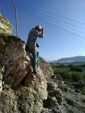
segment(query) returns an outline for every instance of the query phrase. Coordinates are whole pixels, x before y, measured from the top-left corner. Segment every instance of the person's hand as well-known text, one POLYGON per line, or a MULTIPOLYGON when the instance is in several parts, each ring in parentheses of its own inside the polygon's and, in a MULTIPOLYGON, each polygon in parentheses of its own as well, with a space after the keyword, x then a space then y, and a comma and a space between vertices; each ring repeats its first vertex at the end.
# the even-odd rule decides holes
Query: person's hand
POLYGON ((44 31, 44 28, 41 29, 44 31))

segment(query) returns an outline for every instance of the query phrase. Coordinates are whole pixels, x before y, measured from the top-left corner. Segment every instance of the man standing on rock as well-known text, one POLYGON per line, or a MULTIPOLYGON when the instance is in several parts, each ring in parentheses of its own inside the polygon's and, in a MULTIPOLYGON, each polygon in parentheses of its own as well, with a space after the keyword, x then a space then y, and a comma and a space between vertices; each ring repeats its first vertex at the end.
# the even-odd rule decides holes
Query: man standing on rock
POLYGON ((28 46, 30 52, 32 53, 33 57, 32 66, 33 64, 33 72, 37 77, 37 64, 39 60, 39 51, 37 51, 36 46, 39 47, 37 43, 37 37, 42 38, 44 37, 44 28, 43 28, 39 25, 38 24, 35 28, 31 28, 33 29, 29 32, 27 43, 27 47, 28 46))

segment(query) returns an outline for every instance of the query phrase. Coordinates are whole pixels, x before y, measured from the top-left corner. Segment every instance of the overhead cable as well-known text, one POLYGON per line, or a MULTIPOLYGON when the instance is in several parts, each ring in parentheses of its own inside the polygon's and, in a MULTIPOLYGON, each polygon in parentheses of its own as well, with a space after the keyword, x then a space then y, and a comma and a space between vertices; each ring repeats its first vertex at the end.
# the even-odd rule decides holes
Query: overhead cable
MULTIPOLYGON (((41 18, 34 15, 27 11, 25 11, 23 12, 27 13, 32 16, 39 19, 44 22, 50 25, 57 27, 57 28, 62 30, 66 32, 76 36, 81 38, 85 38, 84 37, 80 35, 66 29, 56 25, 48 22, 41 18)), ((24 10, 20 10, 22 11, 24 10)))

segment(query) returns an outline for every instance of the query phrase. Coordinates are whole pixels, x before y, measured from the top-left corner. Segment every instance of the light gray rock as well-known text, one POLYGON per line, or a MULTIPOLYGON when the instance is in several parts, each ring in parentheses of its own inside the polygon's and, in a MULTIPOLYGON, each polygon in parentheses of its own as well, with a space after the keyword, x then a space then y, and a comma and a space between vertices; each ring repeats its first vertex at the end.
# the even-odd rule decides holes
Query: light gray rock
POLYGON ((10 33, 10 35, 13 31, 13 27, 11 23, 10 25, 10 23, 6 18, 1 15, 1 12, 0 14, 0 33, 10 33))

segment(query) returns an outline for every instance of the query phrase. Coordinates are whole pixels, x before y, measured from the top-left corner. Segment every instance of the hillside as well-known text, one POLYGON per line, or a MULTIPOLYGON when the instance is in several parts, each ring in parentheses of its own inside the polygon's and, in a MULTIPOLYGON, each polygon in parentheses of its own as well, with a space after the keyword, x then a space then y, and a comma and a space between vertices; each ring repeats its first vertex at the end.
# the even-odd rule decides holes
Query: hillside
POLYGON ((76 56, 74 57, 63 58, 53 61, 50 62, 52 63, 68 63, 81 62, 85 62, 85 56, 76 56))

